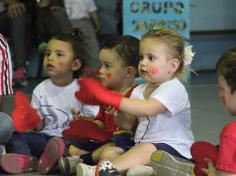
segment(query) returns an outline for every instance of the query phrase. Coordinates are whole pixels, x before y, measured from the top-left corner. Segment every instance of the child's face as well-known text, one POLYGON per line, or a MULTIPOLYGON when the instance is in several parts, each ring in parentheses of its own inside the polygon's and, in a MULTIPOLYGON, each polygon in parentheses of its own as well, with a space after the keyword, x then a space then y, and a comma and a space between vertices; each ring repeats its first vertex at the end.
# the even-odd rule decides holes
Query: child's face
POLYGON ((140 76, 146 81, 152 83, 160 85, 162 83, 172 78, 176 69, 174 64, 172 63, 176 61, 176 59, 170 59, 170 50, 165 43, 161 42, 156 41, 158 40, 147 38, 140 41, 140 59, 138 68, 140 76))
POLYGON ((222 75, 219 74, 218 76, 219 88, 219 95, 222 102, 224 106, 227 110, 228 111, 233 115, 236 115, 236 92, 235 90, 232 94, 231 91, 231 90, 227 83, 225 79, 222 75))
POLYGON ((48 42, 48 46, 44 57, 44 68, 46 71, 48 75, 52 80, 63 79, 66 81, 66 79, 70 79, 73 78, 73 71, 77 71, 80 67, 80 63, 79 59, 74 59, 74 52, 70 44, 66 42, 59 40, 53 39, 48 42))
POLYGON ((127 73, 127 67, 125 67, 121 60, 121 59, 117 53, 114 49, 101 49, 100 53, 99 54, 99 59, 101 63, 101 67, 99 70, 99 78, 103 85, 111 89, 115 90, 119 90, 119 89, 124 81, 127 73))

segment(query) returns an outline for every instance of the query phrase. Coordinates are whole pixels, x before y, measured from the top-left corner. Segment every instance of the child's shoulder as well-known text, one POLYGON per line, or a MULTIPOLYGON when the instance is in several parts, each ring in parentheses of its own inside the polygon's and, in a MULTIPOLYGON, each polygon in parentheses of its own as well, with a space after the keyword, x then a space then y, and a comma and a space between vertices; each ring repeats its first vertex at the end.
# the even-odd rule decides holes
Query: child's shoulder
POLYGON ((235 136, 236 138, 236 120, 232 121, 226 125, 223 129, 221 133, 223 135, 228 135, 235 136))
POLYGON ((38 84, 36 86, 34 89, 34 92, 38 90, 45 89, 46 89, 46 86, 47 88, 49 84, 52 84, 50 79, 48 79, 50 78, 46 79, 42 81, 38 84))

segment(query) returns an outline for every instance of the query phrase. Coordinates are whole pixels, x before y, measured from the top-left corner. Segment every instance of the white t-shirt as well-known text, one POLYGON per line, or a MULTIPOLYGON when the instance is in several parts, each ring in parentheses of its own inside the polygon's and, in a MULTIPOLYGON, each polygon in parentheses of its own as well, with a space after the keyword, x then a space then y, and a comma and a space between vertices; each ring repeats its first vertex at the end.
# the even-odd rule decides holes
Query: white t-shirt
MULTIPOLYGON (((176 150, 183 156, 187 158, 191 158, 190 149, 194 139, 191 128, 191 119, 190 104, 187 93, 185 88, 180 81, 176 78, 162 84, 156 89, 151 93, 150 97, 157 99, 159 101, 166 107, 167 111, 159 114, 155 116, 147 117, 138 117, 139 123, 136 130, 135 139, 135 143, 141 143, 145 142, 154 143, 165 143, 171 146, 176 150)), ((144 83, 133 90, 131 97, 133 98, 144 99, 143 93, 148 84, 144 83)))
POLYGON ((77 20, 84 18, 89 18, 89 13, 95 11, 97 8, 93 0, 64 0, 65 8, 69 19, 72 20, 79 19, 77 20))
POLYGON ((50 79, 47 79, 42 82, 34 89, 31 103, 34 108, 37 109, 41 117, 41 118, 45 120, 45 124, 44 128, 39 132, 45 133, 51 136, 62 136, 62 131, 67 128, 69 128, 69 124, 72 120, 72 115, 71 110, 72 108, 80 112, 81 116, 91 117, 95 117, 97 115, 99 108, 98 106, 85 105, 76 99, 75 94, 79 87, 75 79, 70 85, 65 87, 61 87, 54 85, 50 79))

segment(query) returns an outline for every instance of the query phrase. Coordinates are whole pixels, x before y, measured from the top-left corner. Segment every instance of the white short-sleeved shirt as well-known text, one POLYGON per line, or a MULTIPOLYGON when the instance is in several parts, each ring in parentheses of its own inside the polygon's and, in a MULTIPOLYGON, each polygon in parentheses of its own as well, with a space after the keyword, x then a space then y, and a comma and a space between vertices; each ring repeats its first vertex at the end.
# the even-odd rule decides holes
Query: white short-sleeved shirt
POLYGON ((72 20, 73 18, 73 20, 85 18, 89 18, 89 13, 90 13, 96 10, 97 8, 93 0, 64 0, 65 8, 69 19, 72 20))
POLYGON ((37 109, 41 117, 41 118, 45 120, 45 125, 41 132, 41 133, 45 133, 51 136, 62 136, 62 131, 67 128, 69 128, 69 124, 73 119, 71 111, 72 108, 80 112, 80 116, 90 117, 94 117, 97 115, 99 108, 98 106, 85 105, 76 99, 75 94, 79 87, 75 79, 70 85, 65 87, 61 87, 54 85, 50 79, 47 79, 42 82, 34 89, 31 103, 34 108, 37 109))
MULTIPOLYGON (((191 158, 190 149, 194 139, 191 128, 191 119, 190 104, 189 100, 188 95, 185 88, 181 82, 176 78, 171 80, 160 85, 157 89, 153 91, 150 97, 157 99, 159 101, 166 107, 167 111, 151 117, 139 117, 139 124, 138 124, 135 136, 135 143, 145 142, 154 143, 165 143, 171 146, 176 150, 183 156, 187 158, 191 158)), ((144 99, 143 93, 148 84, 144 83, 133 90, 131 97, 133 98, 144 99)))

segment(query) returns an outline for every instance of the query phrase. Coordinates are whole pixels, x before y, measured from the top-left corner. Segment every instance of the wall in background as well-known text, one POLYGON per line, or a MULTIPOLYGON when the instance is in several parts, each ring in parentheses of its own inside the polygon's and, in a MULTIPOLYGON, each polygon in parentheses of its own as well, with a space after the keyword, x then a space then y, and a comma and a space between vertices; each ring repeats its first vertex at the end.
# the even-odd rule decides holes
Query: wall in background
POLYGON ((235 10, 236 4, 236 0, 190 0, 191 7, 190 12, 190 30, 193 31, 209 31, 221 30, 219 31, 226 30, 236 30, 236 15, 235 10))
MULTIPOLYGON (((190 0, 191 7, 190 12, 190 31, 213 31, 236 30, 236 0, 190 0)), ((236 33, 228 34, 223 32, 222 34, 205 34, 191 35, 190 39, 190 43, 194 46, 193 49, 196 53, 192 64, 192 68, 197 71, 202 70, 215 70, 215 65, 221 54, 234 45, 236 45, 236 33)), ((117 33, 116 26, 115 12, 116 4, 116 0, 94 0, 98 8, 98 13, 101 23, 101 32, 104 34, 113 33, 117 33)), ((37 53, 35 56, 30 58, 34 61, 30 61, 28 76, 33 77, 37 76, 39 61, 37 53)))
MULTIPOLYGON (((221 30, 219 31, 226 30, 236 30, 236 15, 235 10, 236 4, 236 0, 190 0, 191 7, 190 8, 190 31, 210 31, 221 30)), ((102 27, 102 33, 116 33, 115 9, 116 0, 94 0, 97 5, 98 9, 98 13, 101 21, 102 27)))

